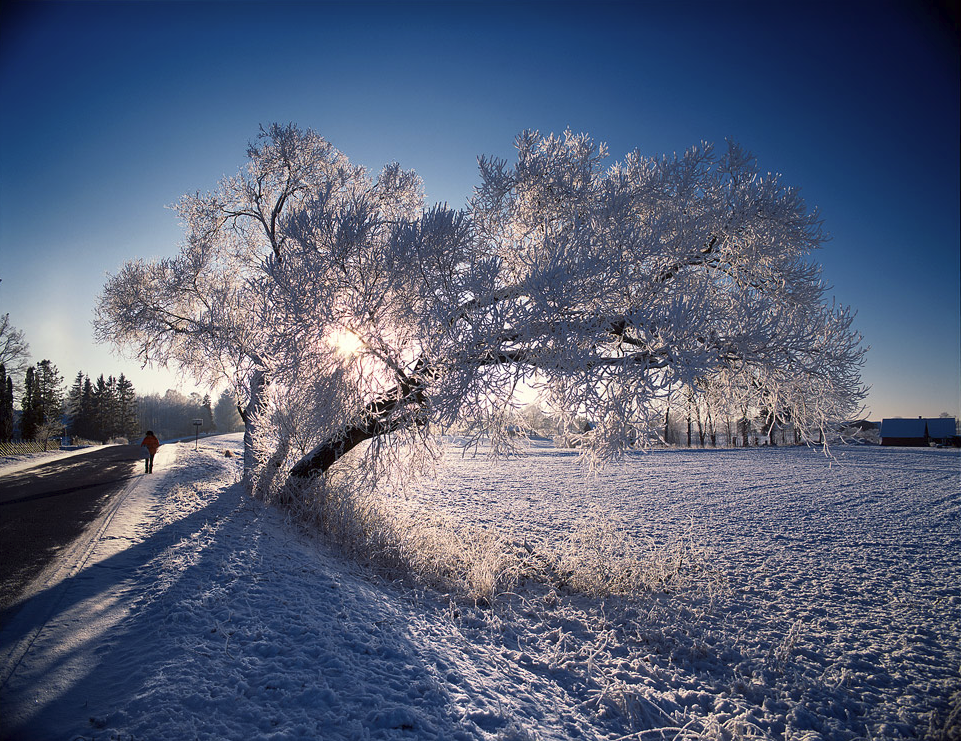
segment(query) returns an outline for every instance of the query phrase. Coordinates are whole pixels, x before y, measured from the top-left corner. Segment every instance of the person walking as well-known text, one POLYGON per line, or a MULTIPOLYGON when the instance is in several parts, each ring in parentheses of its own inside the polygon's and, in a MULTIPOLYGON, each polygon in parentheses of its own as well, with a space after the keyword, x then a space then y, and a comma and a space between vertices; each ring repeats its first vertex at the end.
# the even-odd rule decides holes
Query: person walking
POLYGON ((145 473, 152 473, 153 469, 153 464, 156 453, 160 446, 160 442, 153 432, 148 430, 140 446, 145 449, 145 473))

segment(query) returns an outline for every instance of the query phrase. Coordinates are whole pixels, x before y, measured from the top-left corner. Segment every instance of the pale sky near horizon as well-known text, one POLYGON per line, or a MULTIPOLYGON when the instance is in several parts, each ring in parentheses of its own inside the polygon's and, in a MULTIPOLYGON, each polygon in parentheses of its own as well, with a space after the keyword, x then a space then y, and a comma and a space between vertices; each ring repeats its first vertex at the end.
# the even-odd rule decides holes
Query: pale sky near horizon
POLYGON ((961 262, 959 256, 959 59, 957 29, 940 16, 937 2, 532 2, 84 2, 4 2, 0 15, 0 308, 25 333, 35 362, 49 357, 65 376, 126 373, 141 394, 192 383, 118 358, 90 338, 93 307, 105 277, 130 259, 174 256, 182 232, 169 206, 185 192, 208 190, 244 165, 245 149, 263 123, 291 121, 320 133, 351 159, 376 171, 392 160, 422 175, 429 200, 464 206, 478 180, 476 158, 484 153, 513 159, 513 138, 523 129, 583 131, 608 144, 612 162, 635 148, 648 155, 684 150, 702 141, 737 140, 757 156, 762 170, 778 172, 819 210, 832 239, 816 256, 838 301, 857 310, 856 325, 870 347, 862 377, 869 386, 868 417, 961 415, 961 262))

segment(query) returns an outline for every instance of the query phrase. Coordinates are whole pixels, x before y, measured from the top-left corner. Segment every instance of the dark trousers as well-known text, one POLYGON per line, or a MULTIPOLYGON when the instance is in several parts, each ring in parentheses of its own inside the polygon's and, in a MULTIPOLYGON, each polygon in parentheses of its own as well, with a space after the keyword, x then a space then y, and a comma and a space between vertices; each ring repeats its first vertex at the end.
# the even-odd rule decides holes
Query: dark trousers
POLYGON ((153 453, 149 453, 149 457, 145 459, 145 473, 152 473, 153 467, 154 458, 155 454, 153 453))

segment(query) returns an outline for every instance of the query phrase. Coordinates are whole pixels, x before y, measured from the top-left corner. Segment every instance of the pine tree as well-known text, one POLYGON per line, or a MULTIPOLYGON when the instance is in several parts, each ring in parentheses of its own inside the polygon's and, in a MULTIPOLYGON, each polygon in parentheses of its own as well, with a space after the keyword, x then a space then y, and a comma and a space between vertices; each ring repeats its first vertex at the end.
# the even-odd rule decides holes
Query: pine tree
POLYGON ((95 415, 95 402, 92 383, 89 376, 85 376, 81 398, 81 414, 77 428, 77 434, 85 439, 92 440, 97 438, 95 415))
POLYGON ((39 362, 34 373, 35 387, 33 395, 33 402, 37 412, 37 428, 36 435, 45 441, 52 435, 61 435, 64 427, 63 414, 63 379, 56 365, 46 359, 39 362))
POLYGON ((76 377, 69 393, 67 403, 71 435, 105 442, 114 437, 124 437, 128 439, 138 436, 140 429, 137 396, 132 383, 122 374, 118 377, 99 375, 95 384, 81 371, 76 377))
POLYGON ((12 382, 12 378, 7 376, 4 364, 0 363, 0 440, 8 440, 12 438, 14 426, 13 389, 12 382))
POLYGON ((34 366, 29 366, 26 370, 24 384, 24 391, 21 403, 22 415, 21 414, 20 432, 21 438, 25 440, 34 440, 37 434, 39 422, 35 396, 37 392, 36 373, 34 366))
POLYGON ((114 414, 114 393, 112 376, 109 383, 101 373, 93 389, 93 433, 95 438, 106 444, 112 435, 112 418, 114 414))
POLYGON ((121 434, 120 411, 120 404, 116 378, 112 375, 107 378, 108 398, 106 421, 106 430, 108 434, 108 438, 111 439, 121 434))
POLYGON ((8 427, 5 431, 12 439, 15 423, 14 400, 14 396, 13 379, 9 375, 6 380, 6 388, 4 396, 4 404, 10 413, 10 418, 8 423, 8 427))
POLYGON ((209 394, 204 394, 202 401, 202 409, 203 429, 210 431, 216 431, 216 426, 214 420, 210 397, 209 394))
POLYGON ((84 375, 81 370, 75 378, 74 382, 67 396, 66 405, 66 410, 68 417, 68 430, 70 435, 75 437, 82 436, 81 430, 83 423, 83 403, 84 375))
POLYGON ((229 390, 224 390, 219 397, 214 410, 217 429, 221 432, 233 432, 242 431, 244 427, 243 422, 238 411, 238 406, 236 400, 229 390))
POLYGON ((136 392, 131 381, 121 374, 117 380, 116 385, 117 416, 118 422, 118 434, 129 439, 139 435, 138 413, 136 392))

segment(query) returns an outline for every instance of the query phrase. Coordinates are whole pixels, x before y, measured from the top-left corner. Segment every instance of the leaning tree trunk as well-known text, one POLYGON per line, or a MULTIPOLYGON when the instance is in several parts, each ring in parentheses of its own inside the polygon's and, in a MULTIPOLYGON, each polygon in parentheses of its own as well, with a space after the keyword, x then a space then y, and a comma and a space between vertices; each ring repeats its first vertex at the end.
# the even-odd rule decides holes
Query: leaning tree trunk
POLYGON ((324 474, 343 456, 365 441, 421 423, 424 400, 422 383, 410 379, 399 385, 379 399, 366 405, 359 419, 344 425, 311 450, 293 466, 289 474, 292 479, 307 479, 324 474))

